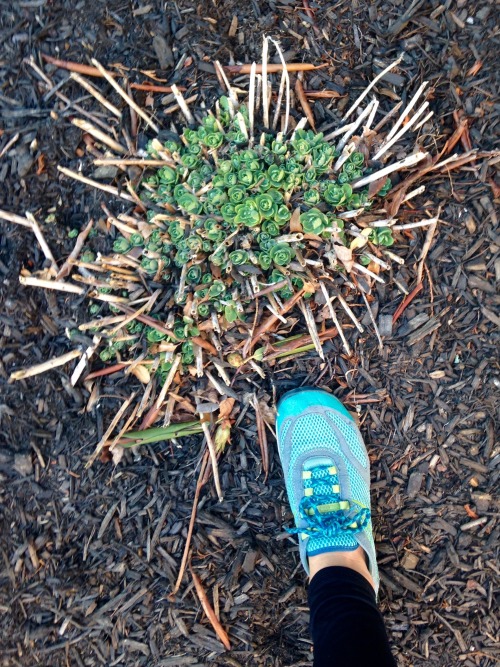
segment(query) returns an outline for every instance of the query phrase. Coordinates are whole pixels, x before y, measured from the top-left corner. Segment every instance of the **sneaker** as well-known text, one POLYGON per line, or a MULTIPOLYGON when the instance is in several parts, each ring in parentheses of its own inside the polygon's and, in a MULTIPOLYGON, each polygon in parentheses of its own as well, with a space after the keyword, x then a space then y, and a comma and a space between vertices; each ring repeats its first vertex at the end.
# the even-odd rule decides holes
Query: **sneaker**
POLYGON ((301 562, 309 575, 308 557, 334 551, 352 551, 361 546, 367 555, 369 569, 378 594, 379 578, 372 529, 370 502, 370 469, 367 451, 360 433, 352 417, 339 400, 325 391, 309 388, 301 388, 289 392, 278 402, 276 423, 279 452, 284 473, 286 488, 296 527, 288 531, 298 535, 301 562))

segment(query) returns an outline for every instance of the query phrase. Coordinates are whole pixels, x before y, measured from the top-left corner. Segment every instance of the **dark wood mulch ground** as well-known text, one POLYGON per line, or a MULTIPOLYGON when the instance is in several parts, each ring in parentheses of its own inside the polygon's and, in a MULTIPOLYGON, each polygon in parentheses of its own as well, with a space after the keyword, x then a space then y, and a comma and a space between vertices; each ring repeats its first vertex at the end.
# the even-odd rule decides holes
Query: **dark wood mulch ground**
MULTIPOLYGON (((70 350, 66 334, 86 312, 76 301, 19 288, 17 277, 23 265, 38 269, 44 260, 25 234, 2 223, 0 239, 0 665, 6 666, 49 666, 311 665, 305 580, 294 541, 282 529, 290 520, 279 464, 273 450, 269 480, 263 481, 255 424, 244 418, 220 464, 225 500, 219 504, 210 488, 203 491, 193 543, 193 565, 228 631, 234 650, 226 654, 202 612, 188 576, 175 601, 167 599, 177 575, 194 493, 201 443, 195 439, 179 448, 157 447, 130 454, 118 468, 98 464, 86 472, 83 463, 108 421, 108 407, 126 391, 122 382, 102 386, 110 398, 88 414, 81 410, 87 398, 82 389, 72 390, 63 370, 11 386, 6 380, 11 370, 70 350)), ((380 355, 373 334, 351 336, 357 357, 348 361, 335 341, 329 346, 326 365, 311 356, 274 368, 259 392, 272 396, 303 383, 331 387, 341 399, 367 395, 373 402, 360 404, 360 418, 372 459, 376 538, 382 575, 381 605, 400 665, 492 666, 499 661, 498 582, 498 468, 500 460, 496 426, 499 406, 498 319, 500 264, 500 231, 494 206, 499 187, 478 162, 427 185, 431 206, 441 205, 443 223, 427 260, 429 272, 424 289, 403 314, 380 355)), ((56 164, 74 164, 81 135, 60 110, 58 119, 50 118, 56 100, 45 99, 24 59, 42 52, 82 62, 89 57, 145 69, 164 68, 165 79, 197 88, 209 102, 219 91, 211 62, 258 61, 263 31, 278 37, 289 60, 329 61, 329 68, 307 78, 311 89, 331 85, 343 95, 357 91, 404 48, 404 67, 377 87, 381 98, 405 97, 409 83, 431 80, 436 121, 431 136, 439 147, 455 128, 452 112, 459 108, 469 120, 472 146, 491 150, 498 127, 498 69, 495 62, 496 13, 493 2, 457 0, 313 3, 315 27, 300 1, 200 2, 135 2, 69 2, 65 0, 0 1, 0 151, 17 132, 20 138, 0 161, 0 207, 19 213, 35 211, 43 221, 53 208, 59 224, 45 224, 46 236, 61 257, 68 253, 67 229, 78 227, 99 208, 96 194, 57 178, 56 164), (227 37, 234 15, 239 19, 235 37, 227 37)), ((378 291, 378 316, 394 314, 402 294, 391 286, 378 291)), ((407 249, 408 268, 395 278, 410 285, 423 235, 407 249)), ((315 104, 316 117, 326 122, 335 119, 335 105, 315 104)), ((158 118, 168 126, 160 95, 154 97, 158 118)), ((67 86, 63 91, 74 100, 82 91, 67 86)))

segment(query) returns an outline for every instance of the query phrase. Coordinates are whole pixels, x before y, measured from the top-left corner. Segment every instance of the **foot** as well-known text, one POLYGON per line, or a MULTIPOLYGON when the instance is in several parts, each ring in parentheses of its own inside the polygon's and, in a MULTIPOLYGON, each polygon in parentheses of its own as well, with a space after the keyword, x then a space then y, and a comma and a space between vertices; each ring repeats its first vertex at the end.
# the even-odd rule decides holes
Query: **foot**
POLYGON ((367 576, 378 593, 379 580, 372 529, 370 505, 370 476, 368 455, 358 428, 346 408, 333 396, 325 391, 313 389, 298 389, 287 393, 278 403, 277 428, 278 444, 288 496, 296 526, 289 531, 298 535, 301 560, 307 573, 313 574, 321 567, 333 564, 356 563, 355 569, 362 570, 367 559, 367 576))

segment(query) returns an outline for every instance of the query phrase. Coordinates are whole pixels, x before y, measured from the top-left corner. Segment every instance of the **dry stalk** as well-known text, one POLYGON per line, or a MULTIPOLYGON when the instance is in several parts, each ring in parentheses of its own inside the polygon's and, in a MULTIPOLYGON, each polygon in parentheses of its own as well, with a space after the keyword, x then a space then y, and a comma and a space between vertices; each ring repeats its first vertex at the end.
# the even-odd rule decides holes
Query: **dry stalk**
POLYGON ((102 450, 114 429, 134 399, 137 392, 133 392, 123 403, 111 422, 108 428, 97 445, 93 453, 85 465, 85 469, 88 469, 93 463, 102 450))
POLYGON ((356 100, 346 113, 343 119, 347 119, 359 105, 381 78, 400 63, 403 57, 402 53, 399 58, 388 66, 373 79, 371 83, 367 86, 363 92, 356 100))
POLYGON ((86 349, 74 370, 71 376, 70 381, 72 386, 74 387, 84 370, 87 364, 99 346, 101 341, 101 336, 94 335, 92 344, 86 349))
POLYGON ((159 128, 144 110, 139 107, 136 103, 121 87, 115 80, 111 74, 95 59, 91 59, 93 64, 116 91, 129 105, 146 123, 150 127, 157 133, 160 131, 159 128))
POLYGON ((123 154, 127 153, 127 149, 125 148, 111 137, 97 128, 88 121, 77 118, 71 118, 72 125, 73 124, 84 132, 86 132, 96 138, 97 140, 111 148, 114 152, 123 154))
POLYGON ((187 124, 194 124, 194 118, 190 111, 188 106, 182 94, 174 83, 171 88, 172 88, 172 92, 180 109, 186 120, 187 124))
POLYGON ((58 270, 58 266, 48 245, 44 237, 41 229, 38 223, 34 217, 29 211, 26 214, 27 219, 31 222, 32 229, 43 252, 47 260, 51 263, 51 267, 53 271, 57 274, 58 270))
POLYGON ((9 378, 9 382, 23 379, 37 375, 53 369, 60 366, 64 365, 70 361, 82 355, 81 350, 73 350, 60 356, 39 364, 11 373, 9 378))
POLYGON ((119 191, 118 188, 108 185, 100 183, 62 166, 58 165, 57 167, 58 171, 69 177, 91 186, 109 193, 115 196, 130 202, 135 203, 133 197, 125 193, 119 191))
POLYGON ((85 289, 76 285, 69 283, 65 283, 61 281, 54 281, 37 278, 33 276, 23 276, 19 276, 19 281, 21 284, 26 286, 41 287, 45 289, 49 289, 81 295, 85 293, 85 289))
POLYGON ((332 304, 332 300, 336 297, 331 297, 328 292, 323 282, 320 282, 321 289, 324 295, 329 312, 331 318, 337 329, 345 350, 348 356, 352 356, 352 352, 343 330, 337 317, 334 309, 332 304))
POLYGON ((383 350, 383 342, 377 325, 367 298, 365 294, 362 290, 359 290, 365 303, 368 313, 376 334, 379 346, 379 351, 382 352, 383 350))
POLYGON ((313 343, 318 354, 323 361, 325 359, 323 350, 321 342, 319 338, 313 314, 311 309, 310 304, 302 299, 299 303, 301 309, 303 314, 313 343))
POLYGON ((122 114, 120 110, 103 96, 98 89, 94 87, 91 83, 75 72, 71 72, 70 78, 74 80, 80 84, 83 88, 98 100, 101 104, 118 118, 120 119, 122 118, 122 114))
POLYGON ((93 219, 91 219, 87 225, 79 234, 76 240, 74 248, 56 275, 56 280, 63 278, 70 274, 73 263, 73 261, 77 259, 80 252, 93 226, 93 219))

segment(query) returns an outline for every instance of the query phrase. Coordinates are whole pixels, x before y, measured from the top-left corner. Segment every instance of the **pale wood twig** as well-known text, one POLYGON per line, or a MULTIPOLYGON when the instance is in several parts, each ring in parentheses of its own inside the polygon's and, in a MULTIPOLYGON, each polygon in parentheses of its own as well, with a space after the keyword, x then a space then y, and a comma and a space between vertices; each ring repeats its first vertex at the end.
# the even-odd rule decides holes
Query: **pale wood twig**
POLYGON ((71 272, 72 264, 72 260, 76 260, 92 228, 93 224, 92 218, 88 223, 86 227, 80 232, 76 240, 75 245, 73 249, 61 268, 58 272, 56 276, 56 280, 66 277, 71 272))
POLYGON ((119 191, 116 187, 101 183, 80 174, 67 168, 58 165, 57 168, 60 172, 69 177, 91 186, 109 193, 124 200, 135 203, 134 198, 127 194, 119 191))
POLYGON ((45 289, 50 289, 70 293, 78 294, 80 295, 85 293, 85 289, 73 284, 60 281, 40 279, 33 276, 23 276, 19 276, 19 281, 21 284, 26 286, 41 287, 45 289))
POLYGON ((100 142, 106 145, 114 151, 123 154, 127 153, 127 149, 125 148, 111 137, 104 132, 95 127, 93 124, 85 120, 77 118, 71 118, 72 125, 73 124, 84 132, 90 134, 100 142))
POLYGON ((82 355, 81 350, 73 350, 60 356, 33 366, 13 372, 9 377, 9 381, 19 380, 34 376, 45 372, 60 366, 64 365, 70 361, 82 355))
POLYGON ((94 87, 91 83, 75 72, 71 72, 70 78, 74 80, 78 83, 101 103, 101 104, 118 118, 121 119, 122 117, 122 112, 114 105, 110 102, 102 95, 98 89, 94 87))

